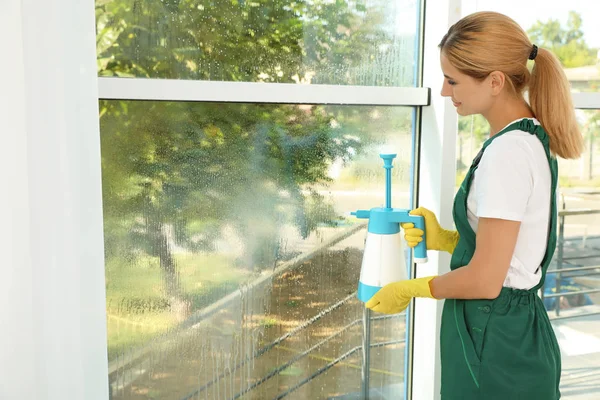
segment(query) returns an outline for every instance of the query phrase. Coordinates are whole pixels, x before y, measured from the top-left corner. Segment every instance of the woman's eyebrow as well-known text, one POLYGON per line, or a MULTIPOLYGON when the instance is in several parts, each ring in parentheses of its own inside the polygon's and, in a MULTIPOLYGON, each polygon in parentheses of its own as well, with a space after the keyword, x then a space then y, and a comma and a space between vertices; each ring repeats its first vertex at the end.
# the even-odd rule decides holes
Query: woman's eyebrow
POLYGON ((446 79, 455 80, 453 78, 445 74, 444 73, 444 77, 448 78, 446 79))

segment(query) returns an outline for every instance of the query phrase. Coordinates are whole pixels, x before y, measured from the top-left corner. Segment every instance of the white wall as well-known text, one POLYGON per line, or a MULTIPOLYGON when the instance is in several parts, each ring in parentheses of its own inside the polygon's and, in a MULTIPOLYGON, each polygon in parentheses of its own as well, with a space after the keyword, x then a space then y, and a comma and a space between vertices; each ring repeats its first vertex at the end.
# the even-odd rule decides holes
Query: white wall
POLYGON ((3 59, 0 65, 0 114, 2 141, 0 160, 3 182, 0 208, 2 269, 0 281, 0 399, 104 399, 108 398, 100 163, 94 17, 94 2, 77 0, 48 1, 6 0, 0 3, 0 37, 3 59))

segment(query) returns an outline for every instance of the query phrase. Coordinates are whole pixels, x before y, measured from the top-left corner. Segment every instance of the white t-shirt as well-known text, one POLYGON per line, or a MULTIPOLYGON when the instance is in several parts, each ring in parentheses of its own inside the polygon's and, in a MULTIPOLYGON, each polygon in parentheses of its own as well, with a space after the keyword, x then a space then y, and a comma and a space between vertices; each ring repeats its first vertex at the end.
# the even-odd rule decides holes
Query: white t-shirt
MULTIPOLYGON (((541 264, 547 247, 550 211, 551 172, 542 142, 534 135, 520 130, 512 130, 497 138, 487 147, 474 174, 467 201, 467 212, 470 225, 476 233, 479 219, 483 217, 517 221, 522 221, 516 245, 504 286, 519 289, 529 289, 538 284, 541 278, 541 264)), ((534 123, 540 125, 537 120, 533 119, 534 123)))

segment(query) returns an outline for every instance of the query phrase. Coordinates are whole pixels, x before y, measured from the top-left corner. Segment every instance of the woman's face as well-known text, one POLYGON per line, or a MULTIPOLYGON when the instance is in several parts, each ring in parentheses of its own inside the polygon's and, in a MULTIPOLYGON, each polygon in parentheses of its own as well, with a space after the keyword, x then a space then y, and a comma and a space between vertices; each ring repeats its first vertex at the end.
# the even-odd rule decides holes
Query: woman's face
POLYGON ((444 81, 441 93, 442 97, 450 97, 457 109, 457 113, 462 116, 477 114, 483 114, 491 107, 492 99, 488 84, 486 83, 487 79, 480 81, 462 73, 453 66, 450 63, 445 55, 441 52, 441 66, 444 76, 444 81))

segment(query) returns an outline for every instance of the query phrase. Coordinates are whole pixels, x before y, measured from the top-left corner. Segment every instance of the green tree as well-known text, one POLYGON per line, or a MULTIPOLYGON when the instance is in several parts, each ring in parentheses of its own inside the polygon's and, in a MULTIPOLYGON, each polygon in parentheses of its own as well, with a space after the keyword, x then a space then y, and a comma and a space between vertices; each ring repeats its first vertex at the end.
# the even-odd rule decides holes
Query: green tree
MULTIPOLYGON (((255 0, 250 2, 234 0, 96 0, 98 69, 101 76, 128 76, 207 80, 289 82, 313 75, 317 83, 326 79, 329 84, 349 84, 361 77, 354 71, 363 66, 376 67, 379 60, 413 55, 413 37, 395 38, 386 28, 385 10, 389 7, 384 0, 371 2, 369 8, 362 2, 324 1, 255 0)), ((402 62, 386 62, 386 73, 370 72, 376 79, 373 84, 412 85, 412 74, 399 74, 389 73, 394 66, 401 70, 402 62)))
MULTIPOLYGON (((291 221, 305 237, 320 223, 329 223, 337 217, 314 189, 316 185, 327 184, 327 167, 336 160, 347 160, 359 153, 370 139, 365 135, 356 136, 370 109, 366 107, 332 112, 322 106, 234 104, 194 104, 178 102, 101 101, 101 129, 107 257, 133 257, 140 252, 158 257, 163 274, 165 293, 176 303, 183 297, 172 247, 179 246, 190 250, 211 248, 225 226, 232 226, 245 243, 248 258, 240 261, 246 268, 259 269, 272 265, 278 254, 277 226, 291 221)), ((347 2, 258 0, 250 2, 231 0, 96 0, 98 73, 103 76, 242 81, 288 82, 313 77, 313 83, 325 79, 329 83, 353 83, 351 79, 363 79, 361 66, 386 57, 399 56, 402 48, 388 32, 379 28, 385 13, 367 12, 365 4, 347 2)), ((385 79, 405 79, 403 74, 378 74, 374 84, 401 83, 385 79)))
POLYGON ((583 36, 583 32, 581 29, 582 19, 579 13, 570 10, 566 28, 563 28, 558 20, 550 19, 547 22, 537 21, 528 31, 531 40, 539 46, 549 49, 559 58, 564 67, 569 68, 596 64, 598 49, 592 48, 588 46, 583 36))

